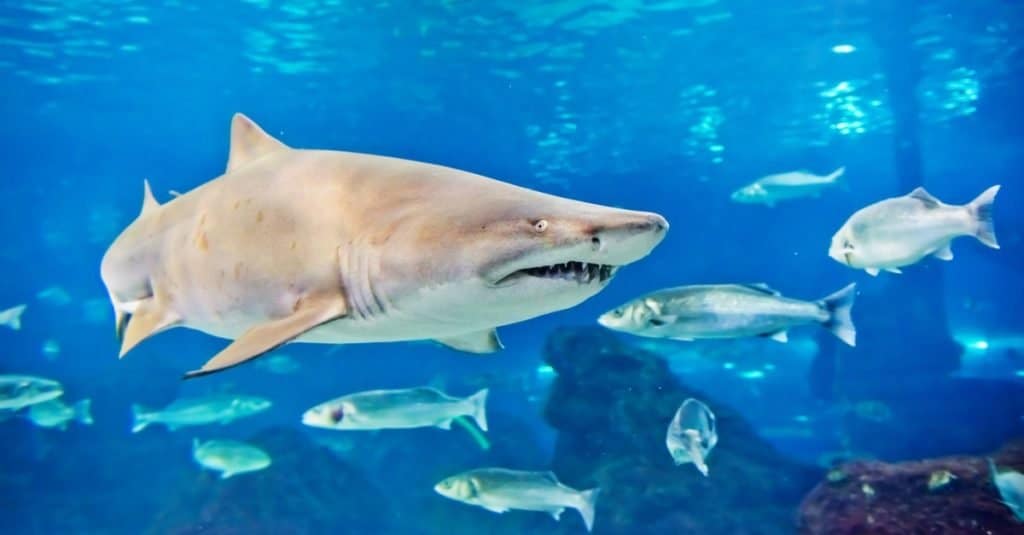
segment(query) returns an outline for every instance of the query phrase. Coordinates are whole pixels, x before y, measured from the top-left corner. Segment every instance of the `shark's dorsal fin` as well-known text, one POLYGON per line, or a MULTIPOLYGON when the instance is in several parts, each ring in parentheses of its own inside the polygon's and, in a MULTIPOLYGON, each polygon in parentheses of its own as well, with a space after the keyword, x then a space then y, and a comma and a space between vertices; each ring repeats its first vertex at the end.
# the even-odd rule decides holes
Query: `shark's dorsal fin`
POLYGON ((268 134, 254 122, 242 113, 236 113, 232 118, 230 148, 226 172, 229 172, 249 162, 259 158, 269 153, 288 148, 286 145, 268 134))
POLYGON ((150 211, 160 206, 153 195, 148 179, 144 179, 144 197, 142 207, 140 211, 140 217, 150 211))
POLYGON ((748 283, 746 284, 740 284, 742 287, 756 291, 762 293, 775 296, 779 296, 782 294, 780 292, 772 288, 765 283, 748 283))
POLYGON ((920 201, 929 209, 938 207, 941 203, 940 201, 929 193, 922 187, 918 187, 911 192, 908 196, 920 201))

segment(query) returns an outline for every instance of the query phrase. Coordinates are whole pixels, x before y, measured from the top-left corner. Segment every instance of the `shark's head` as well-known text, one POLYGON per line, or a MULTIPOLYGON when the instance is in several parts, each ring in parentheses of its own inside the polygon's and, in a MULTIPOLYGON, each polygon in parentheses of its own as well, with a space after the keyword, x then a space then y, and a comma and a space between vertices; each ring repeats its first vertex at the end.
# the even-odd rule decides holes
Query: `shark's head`
POLYGON ((460 184, 458 188, 432 190, 432 207, 405 212, 402 220, 392 227, 388 246, 380 249, 383 281, 416 281, 417 288, 381 288, 388 301, 401 310, 432 314, 435 319, 480 327, 505 325, 574 306, 604 289, 621 268, 646 256, 664 238, 669 225, 661 215, 583 203, 484 179, 460 184))
POLYGON ((735 191, 731 194, 731 200, 740 203, 755 203, 764 202, 767 198, 767 191, 759 183, 754 183, 746 186, 735 191))

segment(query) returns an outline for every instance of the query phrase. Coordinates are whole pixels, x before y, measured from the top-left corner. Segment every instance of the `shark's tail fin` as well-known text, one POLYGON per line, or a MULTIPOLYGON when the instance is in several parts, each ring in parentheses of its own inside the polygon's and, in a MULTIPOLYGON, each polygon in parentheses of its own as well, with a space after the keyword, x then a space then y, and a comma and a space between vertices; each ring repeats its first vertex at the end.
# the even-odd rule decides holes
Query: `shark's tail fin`
POLYGON ((488 427, 486 415, 486 401, 489 390, 485 388, 470 396, 468 399, 472 407, 472 411, 471 415, 478 426, 484 431, 488 431, 488 427))
POLYGON ((993 206, 994 200, 1001 186, 997 184, 987 189, 967 205, 967 207, 974 220, 975 224, 974 236, 985 245, 992 248, 999 249, 1000 247, 997 241, 994 229, 993 218, 993 206))
POLYGON ((597 499, 600 492, 600 488, 595 488, 581 491, 579 495, 580 499, 577 509, 583 520, 588 532, 592 531, 594 521, 597 499))
POLYGON ((21 326, 21 316, 27 307, 27 305, 22 304, 0 312, 0 323, 14 330, 20 330, 21 326))
POLYGON ((854 303, 856 284, 851 284, 821 300, 821 304, 829 312, 829 318, 823 325, 848 346, 856 346, 856 330, 852 319, 851 310, 854 303))
POLYGON ((144 429, 153 422, 152 416, 154 413, 150 409, 138 404, 133 404, 131 407, 133 418, 132 433, 138 433, 144 429))
POLYGON ((86 398, 79 401, 73 405, 74 417, 79 423, 86 425, 92 425, 94 421, 91 414, 91 399, 86 398))
POLYGON ((846 170, 845 166, 841 166, 834 171, 828 175, 826 177, 829 182, 837 182, 844 174, 846 170))

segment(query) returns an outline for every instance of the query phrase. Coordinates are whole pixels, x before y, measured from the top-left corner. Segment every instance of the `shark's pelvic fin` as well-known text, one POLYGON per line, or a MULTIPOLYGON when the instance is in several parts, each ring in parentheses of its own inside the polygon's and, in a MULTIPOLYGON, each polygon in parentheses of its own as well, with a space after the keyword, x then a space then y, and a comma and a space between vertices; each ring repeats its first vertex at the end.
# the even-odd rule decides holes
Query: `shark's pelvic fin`
POLYGON ((455 337, 441 339, 437 339, 436 342, 456 350, 465 352, 481 354, 497 352, 504 347, 497 334, 496 330, 492 330, 480 331, 466 334, 455 337))
POLYGON ((153 195, 150 185, 147 179, 144 179, 144 197, 142 207, 140 211, 140 217, 144 215, 148 212, 160 206, 153 195))
MULTIPOLYGON (((180 324, 182 319, 175 312, 165 305, 165 301, 156 296, 142 301, 131 315, 123 331, 122 342, 119 358, 123 358, 128 352, 145 339, 162 331, 180 324)), ((118 327, 123 323, 123 314, 118 320, 118 327)))
POLYGON ((245 332, 227 347, 207 362, 200 369, 186 373, 185 378, 200 376, 226 369, 262 355, 298 337, 304 333, 322 324, 344 317, 349 312, 344 295, 336 294, 329 296, 306 298, 299 303, 292 314, 254 327, 245 332))
POLYGON ((268 134, 244 114, 236 113, 232 118, 230 148, 226 172, 229 172, 249 162, 257 159, 269 153, 289 148, 286 145, 268 134))

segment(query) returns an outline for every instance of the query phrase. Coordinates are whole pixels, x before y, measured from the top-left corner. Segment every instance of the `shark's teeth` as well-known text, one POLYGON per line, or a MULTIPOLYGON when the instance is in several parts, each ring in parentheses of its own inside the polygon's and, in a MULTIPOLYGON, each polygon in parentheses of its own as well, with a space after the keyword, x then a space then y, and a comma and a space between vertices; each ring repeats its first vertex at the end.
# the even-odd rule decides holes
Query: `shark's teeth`
POLYGON ((595 281, 604 282, 610 279, 618 268, 614 266, 574 261, 570 261, 565 263, 529 268, 522 270, 526 274, 534 277, 573 280, 580 283, 585 284, 595 281))

